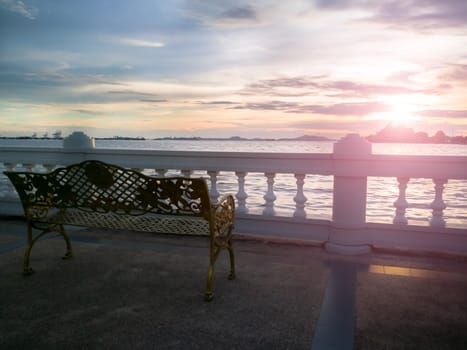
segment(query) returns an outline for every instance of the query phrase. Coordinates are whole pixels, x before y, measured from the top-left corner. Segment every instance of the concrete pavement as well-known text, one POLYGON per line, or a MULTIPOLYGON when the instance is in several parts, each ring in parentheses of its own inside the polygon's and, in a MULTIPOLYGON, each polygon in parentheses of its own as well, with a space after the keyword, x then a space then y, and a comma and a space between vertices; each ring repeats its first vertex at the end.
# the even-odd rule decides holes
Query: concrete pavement
POLYGON ((452 257, 401 255, 377 252, 366 256, 344 257, 327 253, 322 248, 284 241, 278 242, 240 237, 235 241, 237 280, 228 281, 228 259, 226 251, 217 261, 213 283, 214 299, 210 304, 202 301, 208 263, 207 239, 203 237, 165 236, 134 232, 81 229, 70 230, 75 257, 65 261, 59 258, 66 251, 63 239, 54 236, 39 242, 32 251, 31 264, 36 273, 24 278, 21 273, 26 223, 16 218, 0 218, 0 349, 308 349, 456 349, 467 348, 467 259, 452 257))

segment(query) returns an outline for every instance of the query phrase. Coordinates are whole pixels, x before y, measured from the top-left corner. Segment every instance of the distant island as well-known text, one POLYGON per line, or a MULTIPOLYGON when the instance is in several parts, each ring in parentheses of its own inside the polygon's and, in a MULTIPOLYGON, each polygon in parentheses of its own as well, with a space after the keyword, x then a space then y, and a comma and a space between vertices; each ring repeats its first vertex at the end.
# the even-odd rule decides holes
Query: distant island
MULTIPOLYGON (((133 141, 156 140, 161 140, 194 141, 219 140, 226 141, 224 140, 237 141, 336 141, 326 137, 310 135, 304 135, 299 137, 293 138, 246 138, 238 136, 234 136, 227 138, 220 138, 198 137, 163 137, 157 138, 133 137, 122 136, 104 137, 95 137, 96 140, 129 140, 133 141)), ((0 139, 28 139, 35 140, 39 139, 46 140, 63 140, 61 133, 55 132, 51 138, 46 132, 43 136, 37 136, 37 134, 33 134, 32 136, 0 136, 0 139)))
POLYGON ((190 141, 203 140, 221 140, 226 141, 224 140, 237 141, 335 141, 326 137, 311 135, 304 135, 299 137, 293 138, 246 138, 238 136, 234 136, 227 138, 212 138, 190 137, 170 137, 156 138, 153 140, 186 140, 190 141))
POLYGON ((455 144, 467 144, 467 137, 463 136, 448 137, 442 130, 437 131, 434 135, 430 136, 425 132, 416 132, 411 128, 399 126, 394 126, 390 124, 373 135, 367 136, 367 138, 370 142, 381 143, 415 143, 438 144, 444 144, 448 143, 455 144))
POLYGON ((34 133, 30 136, 18 136, 10 137, 0 136, 0 139, 38 139, 53 140, 51 139, 59 140, 63 139, 61 130, 58 130, 51 135, 53 136, 49 136, 48 132, 46 132, 41 136, 37 136, 37 133, 34 133))
MULTIPOLYGON (((366 137, 367 140, 374 143, 415 143, 438 144, 467 144, 467 136, 456 136, 450 137, 440 130, 431 136, 424 132, 416 132, 411 128, 396 126, 390 124, 375 134, 366 137)), ((151 140, 168 141, 172 140, 181 141, 279 141, 337 141, 324 136, 308 135, 301 136, 292 138, 248 138, 237 136, 232 136, 227 138, 191 137, 162 137, 156 138, 134 137, 121 136, 105 137, 95 137, 96 140, 121 140, 140 141, 151 140)), ((39 137, 35 132, 32 136, 13 136, 15 137, 0 136, 0 139, 41 139, 50 140, 52 139, 59 140, 63 139, 61 131, 59 130, 50 136, 46 133, 39 137)))

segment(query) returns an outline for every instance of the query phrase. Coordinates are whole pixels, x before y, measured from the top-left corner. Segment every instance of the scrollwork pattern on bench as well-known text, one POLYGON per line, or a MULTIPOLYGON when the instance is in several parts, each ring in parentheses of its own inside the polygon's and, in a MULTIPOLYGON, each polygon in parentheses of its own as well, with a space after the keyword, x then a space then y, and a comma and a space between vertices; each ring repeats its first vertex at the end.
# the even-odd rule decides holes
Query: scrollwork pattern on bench
POLYGON ((231 268, 229 278, 235 278, 235 267, 232 240, 235 206, 232 195, 225 196, 217 203, 211 204, 206 180, 199 178, 170 177, 164 178, 151 177, 133 170, 98 161, 86 161, 81 163, 57 169, 50 173, 14 172, 5 172, 15 187, 20 197, 28 224, 28 246, 26 250, 24 262, 24 272, 30 274, 32 270, 29 265, 29 255, 34 244, 42 235, 56 230, 63 236, 67 244, 66 258, 73 256, 71 245, 63 225, 75 225, 106 228, 118 228, 149 231, 158 230, 164 231, 170 226, 170 232, 177 231, 177 227, 183 227, 182 233, 186 233, 192 226, 195 234, 200 234, 204 228, 210 239, 210 262, 205 296, 207 300, 212 299, 212 275, 215 262, 220 251, 225 249, 229 252, 231 268), (42 231, 37 235, 32 237, 32 228, 42 231))

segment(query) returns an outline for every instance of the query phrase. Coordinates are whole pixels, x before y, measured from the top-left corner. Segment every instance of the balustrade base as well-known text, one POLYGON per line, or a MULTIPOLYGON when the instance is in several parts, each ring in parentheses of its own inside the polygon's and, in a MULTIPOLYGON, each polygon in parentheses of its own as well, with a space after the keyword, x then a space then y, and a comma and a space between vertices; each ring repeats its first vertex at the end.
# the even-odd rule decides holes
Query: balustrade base
POLYGON ((241 234, 267 237, 278 237, 288 239, 296 239, 317 242, 321 244, 329 239, 329 230, 330 222, 327 220, 309 219, 279 216, 269 216, 250 214, 245 214, 237 213, 235 220, 235 232, 241 234))
POLYGON ((362 255, 370 253, 372 251, 371 244, 371 237, 366 228, 366 224, 362 223, 355 225, 345 225, 341 223, 337 224, 331 224, 329 239, 325 242, 324 246, 326 251, 345 255, 362 255))
POLYGON ((368 254, 372 252, 372 249, 370 245, 346 245, 338 244, 330 242, 325 242, 324 247, 327 252, 340 254, 347 255, 363 255, 368 254))
POLYGON ((21 203, 18 198, 14 198, 10 197, 7 198, 3 197, 4 198, 0 198, 0 215, 7 216, 24 216, 24 212, 21 203))

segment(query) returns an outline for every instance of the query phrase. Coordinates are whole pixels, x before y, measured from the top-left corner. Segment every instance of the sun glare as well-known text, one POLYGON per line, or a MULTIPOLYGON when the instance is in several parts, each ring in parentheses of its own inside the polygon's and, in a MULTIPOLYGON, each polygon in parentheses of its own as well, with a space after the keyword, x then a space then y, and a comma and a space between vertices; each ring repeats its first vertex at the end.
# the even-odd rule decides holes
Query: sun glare
POLYGON ((395 97, 391 97, 391 99, 386 102, 390 107, 391 105, 391 110, 387 112, 381 113, 378 115, 378 119, 384 120, 397 125, 407 125, 415 122, 419 120, 415 113, 418 107, 408 102, 403 99, 395 97))

